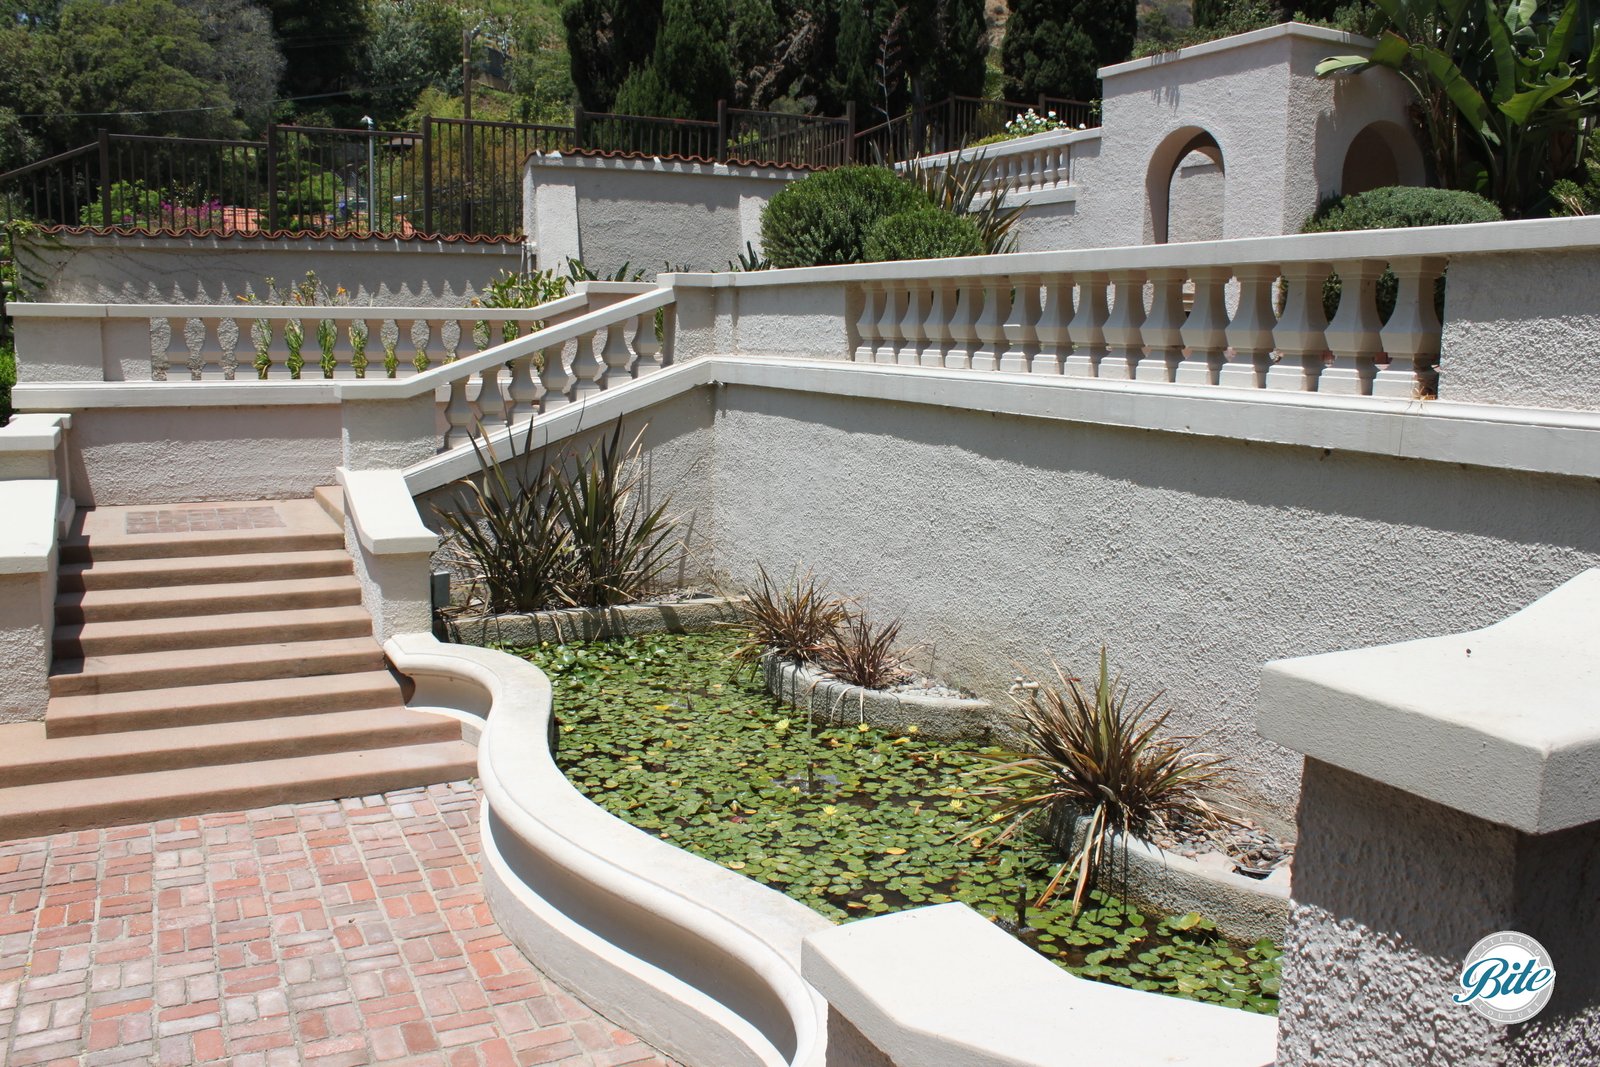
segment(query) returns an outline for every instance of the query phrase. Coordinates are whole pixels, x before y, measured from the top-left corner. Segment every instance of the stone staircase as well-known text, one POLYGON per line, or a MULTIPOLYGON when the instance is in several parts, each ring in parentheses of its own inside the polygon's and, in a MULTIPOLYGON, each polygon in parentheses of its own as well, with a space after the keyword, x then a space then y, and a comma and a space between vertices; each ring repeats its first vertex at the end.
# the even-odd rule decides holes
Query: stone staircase
POLYGON ((348 556, 332 496, 309 500, 100 508, 81 512, 62 546, 50 701, 44 722, 0 726, 0 839, 308 800, 347 797, 476 776, 476 754, 451 718, 405 710, 401 683, 387 669, 348 556))

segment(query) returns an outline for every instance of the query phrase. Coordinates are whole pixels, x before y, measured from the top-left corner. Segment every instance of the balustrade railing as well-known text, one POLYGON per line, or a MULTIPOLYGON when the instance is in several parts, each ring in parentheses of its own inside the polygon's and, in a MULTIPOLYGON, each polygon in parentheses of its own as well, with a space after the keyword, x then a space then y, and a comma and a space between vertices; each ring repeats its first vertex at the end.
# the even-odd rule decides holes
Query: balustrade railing
POLYGON ((982 158, 989 161, 989 173, 980 186, 982 193, 1004 192, 1008 197, 1036 193, 1069 185, 1073 182, 1073 154, 1075 145, 1098 139, 1099 131, 1062 131, 1035 135, 1006 142, 924 157, 898 165, 900 169, 942 169, 961 159, 982 158))
POLYGON ((1442 330, 1435 292, 1447 260, 1436 255, 1237 262, 1225 265, 1119 265, 1115 253, 1106 253, 1103 266, 1048 268, 1040 256, 992 257, 969 273, 868 278, 855 283, 855 320, 849 324, 853 357, 858 362, 1265 389, 1279 389, 1409 397, 1436 395, 1442 330), (1388 270, 1394 278, 1392 312, 1380 311, 1380 280, 1388 270))

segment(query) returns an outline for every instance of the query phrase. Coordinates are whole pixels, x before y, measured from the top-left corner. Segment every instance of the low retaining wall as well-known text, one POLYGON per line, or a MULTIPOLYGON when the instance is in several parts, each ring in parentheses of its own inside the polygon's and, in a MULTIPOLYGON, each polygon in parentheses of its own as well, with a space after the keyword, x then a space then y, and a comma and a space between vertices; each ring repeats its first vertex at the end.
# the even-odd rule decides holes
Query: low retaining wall
POLYGON ((27 298, 45 302, 114 303, 227 303, 248 288, 264 298, 269 276, 281 290, 302 282, 310 269, 330 291, 342 286, 357 304, 460 307, 465 296, 480 290, 502 270, 519 271, 524 250, 520 242, 390 238, 344 238, 57 233, 36 235, 19 250, 19 258, 32 279, 27 298))
POLYGON ((484 789, 482 878, 490 911, 509 939, 544 971, 602 1013, 684 1063, 723 1067, 822 1067, 825 1061, 827 1005, 799 976, 801 943, 807 935, 832 928, 829 922, 796 901, 630 826, 581 796, 556 766, 547 744, 552 692, 546 676, 531 664, 497 651, 439 643, 429 635, 409 634, 391 639, 384 648, 395 668, 415 680, 418 698, 455 703, 468 715, 488 717, 480 742, 480 774, 484 789))
POLYGON ((881 729, 902 732, 914 727, 918 733, 938 740, 988 742, 996 731, 994 705, 981 699, 936 697, 869 690, 842 682, 804 664, 767 654, 760 662, 767 689, 780 699, 809 714, 816 721, 834 724, 866 723, 881 729))
POLYGON ((532 647, 546 642, 559 643, 664 633, 698 633, 739 620, 744 598, 701 597, 666 603, 639 603, 606 608, 576 608, 524 614, 464 615, 445 619, 445 628, 450 640, 466 644, 532 647))

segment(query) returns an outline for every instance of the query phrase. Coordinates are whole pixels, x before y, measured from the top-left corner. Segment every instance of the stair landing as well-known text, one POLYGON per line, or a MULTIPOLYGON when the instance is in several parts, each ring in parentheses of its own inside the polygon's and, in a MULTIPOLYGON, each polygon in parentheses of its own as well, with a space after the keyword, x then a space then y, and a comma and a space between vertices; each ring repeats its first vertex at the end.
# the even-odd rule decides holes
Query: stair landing
POLYGON ((408 710, 399 679, 389 672, 347 554, 336 500, 319 494, 318 499, 96 508, 80 512, 62 545, 50 702, 44 722, 0 727, 0 840, 290 802, 337 799, 474 777, 477 755, 450 718, 408 710))

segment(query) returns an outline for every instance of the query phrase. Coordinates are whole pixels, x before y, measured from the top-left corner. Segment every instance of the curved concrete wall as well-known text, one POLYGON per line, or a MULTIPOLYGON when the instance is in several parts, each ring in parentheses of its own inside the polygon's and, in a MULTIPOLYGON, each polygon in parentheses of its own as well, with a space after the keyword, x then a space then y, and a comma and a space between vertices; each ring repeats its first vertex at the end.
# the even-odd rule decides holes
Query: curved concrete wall
POLYGON ((686 1063, 719 1067, 821 1067, 825 1056, 827 1004, 799 977, 801 941, 832 925, 804 905, 618 820, 578 793, 557 767, 548 748, 552 696, 547 678, 532 665, 500 652, 439 644, 431 636, 412 634, 391 639, 384 648, 397 669, 417 681, 417 701, 444 703, 489 716, 480 739, 480 774, 484 789, 483 877, 490 910, 509 938, 546 972, 600 1011, 686 1063))

